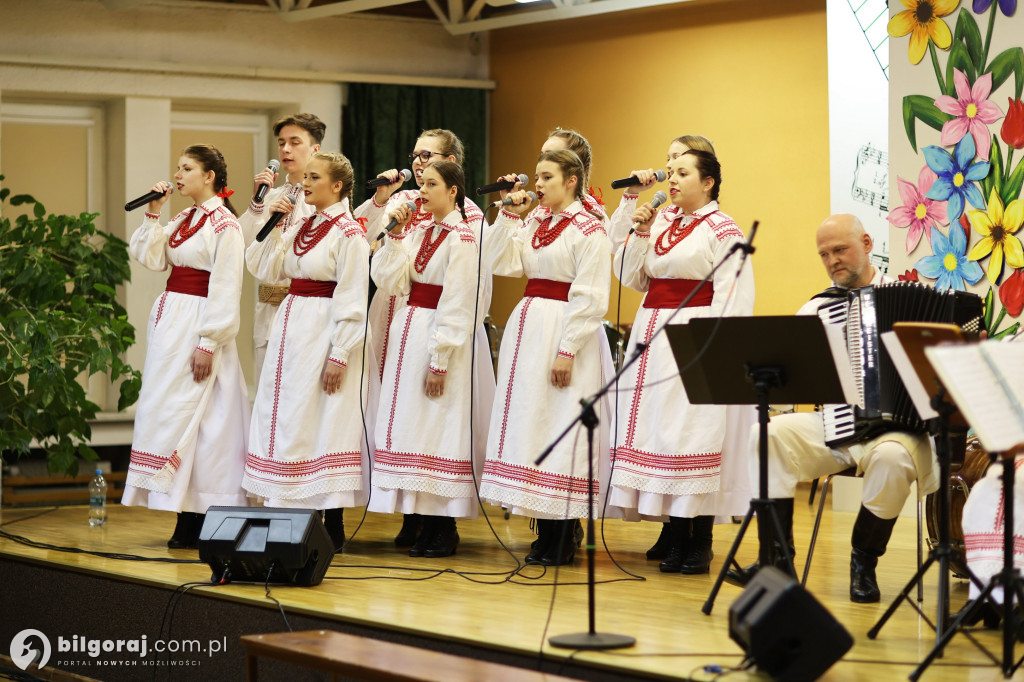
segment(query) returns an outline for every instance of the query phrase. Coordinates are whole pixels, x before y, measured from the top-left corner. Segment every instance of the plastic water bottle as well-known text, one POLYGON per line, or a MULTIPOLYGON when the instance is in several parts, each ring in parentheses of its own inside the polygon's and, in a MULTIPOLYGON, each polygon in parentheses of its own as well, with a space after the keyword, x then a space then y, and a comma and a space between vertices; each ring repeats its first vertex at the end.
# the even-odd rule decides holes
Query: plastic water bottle
POLYGON ((106 498, 108 486, 102 474, 102 470, 96 468, 95 473, 89 484, 89 526, 100 526, 105 525, 107 519, 106 502, 106 498))

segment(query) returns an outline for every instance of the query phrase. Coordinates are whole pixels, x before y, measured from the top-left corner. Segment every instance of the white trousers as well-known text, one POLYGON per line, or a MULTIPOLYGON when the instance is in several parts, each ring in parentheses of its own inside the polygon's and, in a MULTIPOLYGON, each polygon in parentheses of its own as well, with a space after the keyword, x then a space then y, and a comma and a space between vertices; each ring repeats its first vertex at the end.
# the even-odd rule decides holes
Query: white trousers
MULTIPOLYGON (((772 417, 768 426, 768 492, 770 498, 793 498, 798 482, 817 478, 855 467, 863 472, 863 505, 880 519, 892 519, 899 515, 917 475, 915 463, 905 445, 886 434, 866 443, 830 449, 825 443, 821 412, 784 414, 772 417)), ((759 426, 755 423, 751 429, 750 479, 755 488, 759 480, 758 461, 759 426)))

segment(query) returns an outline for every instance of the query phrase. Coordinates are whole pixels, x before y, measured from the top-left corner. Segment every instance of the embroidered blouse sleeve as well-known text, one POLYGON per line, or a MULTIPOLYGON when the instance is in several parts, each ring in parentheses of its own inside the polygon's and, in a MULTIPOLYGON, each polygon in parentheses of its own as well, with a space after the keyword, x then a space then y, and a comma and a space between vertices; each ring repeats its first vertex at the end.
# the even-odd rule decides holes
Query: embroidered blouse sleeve
POLYGON ((632 225, 632 218, 638 204, 638 195, 623 193, 622 198, 609 220, 609 237, 612 252, 616 252, 626 240, 632 225))
POLYGON ((370 274, 380 291, 387 295, 407 295, 411 289, 411 280, 413 264, 408 245, 413 233, 406 233, 400 236, 395 236, 388 232, 385 238, 383 247, 377 250, 370 265, 370 274))
POLYGON ((240 321, 240 302, 243 272, 244 245, 240 229, 234 216, 230 216, 222 225, 224 229, 214 234, 211 244, 213 250, 208 299, 199 327, 200 338, 198 348, 211 353, 218 347, 233 340, 238 332, 240 321))
POLYGON ((440 374, 446 372, 450 356, 454 350, 473 339, 473 323, 477 289, 476 241, 464 241, 455 230, 446 238, 448 259, 445 269, 443 290, 439 300, 428 345, 428 352, 430 356, 430 370, 440 374))
POLYGON ((575 240, 573 251, 576 273, 568 294, 568 302, 564 316, 564 324, 558 354, 568 357, 574 357, 578 349, 599 330, 602 318, 607 311, 610 283, 609 253, 610 247, 608 238, 603 229, 595 229, 589 234, 582 233, 573 226, 567 229, 573 230, 572 236, 575 240))
POLYGON ((271 214, 265 209, 284 193, 284 186, 276 188, 271 188, 265 197, 264 202, 257 204, 251 200, 245 212, 237 218, 245 245, 251 245, 259 231, 266 223, 271 214))
POLYGON ((336 243, 331 245, 335 251, 337 284, 332 298, 331 311, 334 328, 331 338, 332 346, 328 361, 343 366, 347 365, 351 353, 355 348, 357 359, 364 337, 369 275, 369 246, 362 235, 362 231, 354 229, 346 233, 336 228, 336 243))
POLYGON ((621 281, 623 285, 638 291, 646 292, 650 285, 650 277, 645 267, 647 254, 650 247, 651 238, 649 233, 635 233, 628 236, 625 242, 617 251, 613 260, 613 271, 617 278, 621 272, 621 281))
POLYGON ((490 263, 492 274, 510 277, 521 277, 524 273, 522 261, 522 252, 525 245, 524 236, 525 229, 521 218, 510 212, 502 210, 484 238, 486 252, 483 259, 490 263))
MULTIPOLYGON (((747 259, 738 277, 737 271, 740 255, 737 251, 716 273, 714 279, 714 292, 711 307, 710 316, 748 316, 753 314, 755 291, 751 260, 747 259)), ((715 236, 714 230, 708 229, 710 245, 713 255, 711 267, 725 259, 735 244, 744 241, 744 237, 736 227, 732 227, 729 234, 721 238, 715 236)))
POLYGON ((372 195, 352 212, 356 219, 365 219, 366 232, 365 237, 368 242, 374 241, 387 221, 386 218, 382 223, 381 218, 386 215, 385 211, 388 206, 377 206, 372 195))
POLYGON ((273 229, 263 242, 253 240, 245 251, 245 263, 250 273, 259 280, 265 282, 276 282, 284 276, 284 263, 287 250, 291 247, 295 237, 299 230, 301 222, 284 234, 281 229, 273 229))
MULTIPOLYGON (((132 234, 129 245, 129 254, 146 268, 157 271, 165 271, 168 266, 166 251, 170 231, 160 224, 158 219, 147 214, 142 225, 132 234)), ((180 214, 170 221, 172 225, 176 225, 184 217, 180 214)))

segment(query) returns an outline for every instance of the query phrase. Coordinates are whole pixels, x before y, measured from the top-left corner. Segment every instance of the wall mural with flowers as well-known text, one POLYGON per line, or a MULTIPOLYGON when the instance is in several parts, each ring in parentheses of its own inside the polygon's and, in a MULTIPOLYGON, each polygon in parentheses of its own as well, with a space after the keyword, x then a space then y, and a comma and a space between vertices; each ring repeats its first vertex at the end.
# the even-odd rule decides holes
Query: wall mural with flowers
POLYGON ((984 297, 986 326, 994 338, 1018 333, 1024 301, 1024 201, 1021 197, 1024 172, 1024 105, 1021 100, 1024 78, 1024 17, 1017 12, 1017 0, 891 0, 888 30, 890 38, 890 169, 892 208, 889 213, 891 274, 932 284, 939 289, 971 290, 984 297))

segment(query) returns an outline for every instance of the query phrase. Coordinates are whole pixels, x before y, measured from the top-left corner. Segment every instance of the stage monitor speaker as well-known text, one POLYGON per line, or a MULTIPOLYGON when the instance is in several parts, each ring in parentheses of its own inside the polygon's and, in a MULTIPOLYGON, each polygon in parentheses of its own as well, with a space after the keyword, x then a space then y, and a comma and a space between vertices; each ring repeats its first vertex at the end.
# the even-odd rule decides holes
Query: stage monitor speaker
POLYGON ((809 682, 817 679, 853 646, 853 638, 828 611, 793 579, 774 567, 767 567, 758 571, 740 596, 729 608, 729 634, 759 669, 778 682, 809 682))
POLYGON ((317 510, 281 508, 215 507, 208 508, 198 543, 200 559, 212 568, 214 582, 228 581, 285 583, 301 586, 314 586, 322 581, 334 555, 334 547, 317 510))

